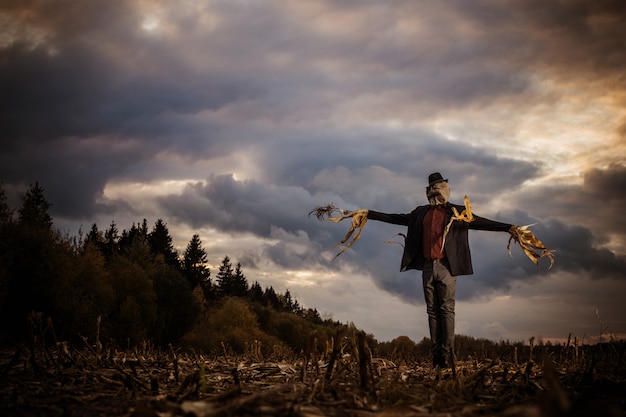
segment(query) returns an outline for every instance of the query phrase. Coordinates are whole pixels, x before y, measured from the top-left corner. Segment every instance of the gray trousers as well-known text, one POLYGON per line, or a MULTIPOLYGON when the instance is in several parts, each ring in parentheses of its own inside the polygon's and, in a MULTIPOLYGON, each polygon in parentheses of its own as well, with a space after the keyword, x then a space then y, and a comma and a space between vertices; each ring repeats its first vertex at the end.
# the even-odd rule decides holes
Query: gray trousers
POLYGON ((435 359, 440 359, 449 360, 454 352, 455 303, 456 281, 457 277, 450 274, 448 263, 446 259, 434 261, 427 261, 424 267, 422 276, 425 301, 426 305, 431 340, 432 344, 431 351, 435 359))

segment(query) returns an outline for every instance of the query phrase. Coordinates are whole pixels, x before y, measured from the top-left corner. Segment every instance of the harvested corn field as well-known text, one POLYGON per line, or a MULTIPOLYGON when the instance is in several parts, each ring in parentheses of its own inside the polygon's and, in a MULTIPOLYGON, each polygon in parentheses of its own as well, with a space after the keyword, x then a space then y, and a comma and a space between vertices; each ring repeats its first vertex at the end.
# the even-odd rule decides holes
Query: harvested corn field
POLYGON ((233 356, 226 349, 218 355, 209 356, 196 352, 183 352, 175 349, 163 350, 144 345, 125 350, 109 347, 86 346, 79 349, 62 342, 54 346, 23 346, 1 352, 0 414, 4 416, 125 416, 140 417, 285 416, 319 417, 326 416, 500 416, 532 416, 625 415, 626 379, 623 342, 581 347, 535 347, 529 360, 518 362, 487 358, 459 360, 452 369, 433 369, 427 358, 404 359, 398 363, 373 356, 355 339, 354 343, 320 354, 313 352, 296 356, 277 351, 273 357, 261 358, 252 350, 249 354, 233 356))

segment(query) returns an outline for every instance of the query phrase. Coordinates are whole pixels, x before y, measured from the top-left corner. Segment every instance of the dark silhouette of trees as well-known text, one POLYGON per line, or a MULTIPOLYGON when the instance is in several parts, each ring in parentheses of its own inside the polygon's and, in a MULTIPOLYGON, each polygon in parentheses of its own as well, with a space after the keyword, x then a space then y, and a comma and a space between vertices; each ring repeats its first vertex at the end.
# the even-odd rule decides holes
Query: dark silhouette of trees
POLYGON ((187 281, 180 272, 170 266, 165 265, 157 267, 152 276, 153 287, 156 295, 156 318, 152 332, 152 338, 159 345, 163 346, 173 341, 179 341, 193 326, 194 322, 200 311, 199 306, 195 299, 187 281))
POLYGON ((109 327, 110 317, 115 305, 116 290, 103 254, 96 242, 88 242, 81 251, 72 258, 73 266, 70 270, 66 287, 59 292, 64 296, 59 304, 65 307, 65 315, 56 318, 55 325, 61 334, 68 335, 76 333, 93 339, 97 330, 96 325, 99 317, 109 327))
POLYGON ((246 297, 249 288, 247 280, 241 269, 241 264, 237 263, 232 279, 232 295, 236 297, 246 297))
POLYGON ((18 221, 20 225, 36 229, 51 230, 53 223, 51 216, 47 213, 51 205, 44 197, 43 188, 37 183, 34 184, 30 186, 29 190, 22 196, 22 204, 18 211, 18 221))
POLYGON ((248 297, 253 303, 257 303, 262 305, 266 305, 266 301, 264 296, 264 292, 261 286, 258 282, 259 281, 255 281, 250 287, 248 291, 248 297))
POLYGON ((234 273, 233 271, 231 262, 229 257, 226 255, 223 259, 219 267, 218 271, 216 275, 216 283, 219 296, 226 296, 230 295, 232 278, 234 273))
POLYGON ((316 308, 310 308, 303 311, 302 316, 313 323, 320 324, 324 323, 324 321, 320 315, 316 308))
POLYGON ((122 252, 128 248, 133 246, 137 242, 144 244, 148 241, 148 230, 147 221, 145 218, 140 226, 133 223, 131 227, 128 231, 124 230, 121 235, 119 241, 119 247, 122 252))
POLYGON ((211 342, 208 347, 212 350, 219 349, 222 342, 235 352, 244 352, 247 344, 256 340, 269 339, 260 329, 257 317, 250 305, 244 299, 237 297, 224 297, 221 302, 212 312, 206 321, 206 326, 211 330, 214 335, 211 342))
POLYGON ((162 256, 165 263, 174 267, 180 268, 180 262, 176 251, 173 246, 173 240, 165 223, 162 219, 158 219, 148 236, 148 240, 151 252, 156 256, 162 256))
POLYGON ((83 250, 86 250, 87 246, 92 245, 97 248, 104 254, 104 236, 102 232, 98 228, 96 223, 93 223, 91 229, 86 235, 83 241, 83 250))
POLYGON ((264 297, 266 301, 266 305, 273 308, 277 310, 281 310, 282 304, 277 294, 272 286, 269 286, 271 287, 265 289, 264 297))
POLYGON ((53 324, 56 339, 84 344, 83 336, 91 343, 97 336, 101 342, 112 341, 126 348, 146 340, 161 346, 182 343, 190 347, 222 350, 226 348, 238 353, 253 346, 262 346, 269 353, 276 348, 299 352, 310 347, 311 340, 317 340, 319 351, 343 324, 320 318, 316 309, 303 309, 288 290, 283 294, 277 293, 273 287, 262 288, 257 280, 250 287, 240 262, 234 267, 229 257, 225 256, 216 275, 216 285, 212 283, 207 254, 197 233, 191 238, 182 257, 176 251, 166 223, 159 218, 150 232, 146 218, 121 232, 114 220, 102 231, 95 222, 85 236, 79 231, 80 239, 64 237, 54 228, 42 187, 37 183, 24 192, 16 220, 0 183, 0 343, 27 342, 32 336, 31 330, 39 330, 29 326, 29 320, 53 324))
POLYGON ((45 199, 42 187, 37 183, 30 187, 22 197, 16 225, 10 222, 3 225, 0 238, 3 248, 2 286, 5 301, 0 307, 0 320, 9 333, 22 337, 26 336, 25 320, 28 313, 34 309, 51 311, 53 307, 54 286, 65 251, 61 245, 59 234, 52 231, 52 220, 48 212, 50 205, 45 199))
POLYGON ((279 299, 282 299, 282 305, 281 310, 290 313, 294 313, 300 315, 302 314, 302 310, 297 300, 293 298, 288 288, 282 297, 279 297, 279 299))
POLYGON ((114 308, 104 325, 110 335, 115 339, 122 342, 128 340, 133 345, 148 337, 151 324, 156 320, 157 301, 153 286, 147 271, 139 264, 127 257, 121 256, 116 256, 107 264, 115 293, 114 308))
POLYGON ((207 254, 202 245, 199 234, 194 234, 192 238, 188 244, 183 257, 182 266, 183 274, 192 289, 198 286, 202 288, 206 298, 206 290, 211 288, 210 273, 210 268, 207 266, 208 262, 207 254))
POLYGON ((109 259, 118 254, 120 249, 119 246, 119 231, 115 222, 113 221, 105 232, 104 235, 104 239, 102 243, 103 252, 106 258, 109 259))
POLYGON ((57 337, 82 343, 81 336, 93 338, 99 329, 101 340, 116 340, 120 343, 136 343, 148 339, 160 344, 176 343, 193 325, 200 309, 187 281, 181 272, 178 257, 164 222, 159 219, 152 232, 148 233, 147 220, 120 233, 114 220, 103 234, 94 223, 82 242, 64 236, 52 228, 53 223, 48 211, 50 205, 45 199, 43 189, 38 183, 30 187, 23 195, 17 221, 13 222, 4 191, 0 186, 0 341, 25 341, 29 336, 28 319, 34 317, 50 317, 57 337))
POLYGON ((241 265, 239 262, 233 272, 232 264, 229 257, 225 256, 220 266, 216 277, 219 295, 223 297, 225 296, 238 297, 245 297, 248 292, 248 285, 247 280, 241 269, 241 265))

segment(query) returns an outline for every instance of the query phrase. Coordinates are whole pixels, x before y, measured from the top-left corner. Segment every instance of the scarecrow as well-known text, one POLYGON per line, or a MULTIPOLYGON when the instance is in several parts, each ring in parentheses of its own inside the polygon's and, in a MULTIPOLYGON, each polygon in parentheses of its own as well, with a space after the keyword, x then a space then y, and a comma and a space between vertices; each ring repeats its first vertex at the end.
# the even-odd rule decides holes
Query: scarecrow
POLYGON ((487 219, 473 214, 469 198, 465 196, 463 206, 449 203, 450 191, 447 180, 438 171, 429 175, 426 190, 428 204, 416 207, 412 212, 405 214, 389 214, 366 209, 351 211, 341 209, 331 204, 314 208, 309 212, 309 216, 313 215, 319 220, 326 220, 338 223, 346 219, 351 219, 351 225, 345 236, 336 247, 341 248, 336 257, 345 252, 359 239, 367 220, 375 220, 407 227, 407 232, 404 236, 403 253, 400 271, 414 269, 422 271, 423 286, 432 345, 433 367, 449 368, 453 362, 454 324, 456 280, 457 276, 473 274, 468 236, 469 229, 486 231, 507 232, 511 235, 506 249, 511 255, 511 242, 517 243, 532 262, 538 265, 539 259, 543 257, 549 259, 551 268, 554 262, 553 251, 545 247, 529 228, 533 225, 519 226, 487 219))

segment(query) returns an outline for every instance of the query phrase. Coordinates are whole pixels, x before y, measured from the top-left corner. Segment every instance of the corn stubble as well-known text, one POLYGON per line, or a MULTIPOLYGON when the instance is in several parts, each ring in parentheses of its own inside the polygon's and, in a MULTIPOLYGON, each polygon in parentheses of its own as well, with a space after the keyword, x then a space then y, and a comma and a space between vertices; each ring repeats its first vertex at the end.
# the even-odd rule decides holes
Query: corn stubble
POLYGON ((110 415, 140 417, 294 416, 307 417, 343 416, 413 417, 426 416, 540 416, 623 415, 626 384, 625 342, 615 340, 602 345, 580 345, 577 338, 563 346, 536 345, 534 337, 510 357, 502 358, 482 352, 456 359, 451 369, 432 368, 429 358, 396 349, 386 358, 376 356, 368 346, 365 332, 352 327, 339 331, 319 352, 315 333, 309 334, 309 343, 299 354, 283 348, 264 354, 258 343, 250 343, 248 351, 235 355, 226 344, 220 352, 206 353, 175 348, 159 349, 147 343, 126 350, 114 345, 102 345, 83 337, 84 345, 78 348, 64 341, 52 341, 36 336, 29 344, 1 352, 0 414, 6 416, 110 415))

